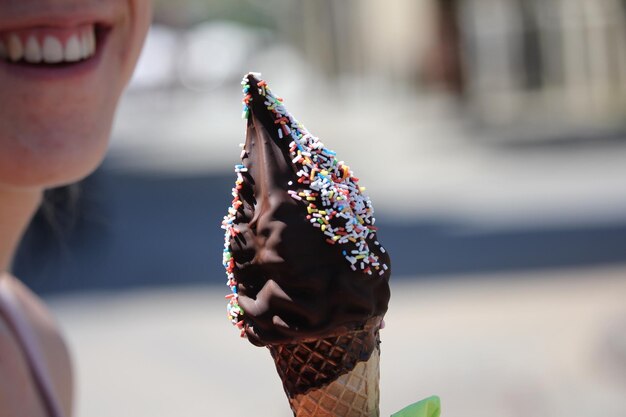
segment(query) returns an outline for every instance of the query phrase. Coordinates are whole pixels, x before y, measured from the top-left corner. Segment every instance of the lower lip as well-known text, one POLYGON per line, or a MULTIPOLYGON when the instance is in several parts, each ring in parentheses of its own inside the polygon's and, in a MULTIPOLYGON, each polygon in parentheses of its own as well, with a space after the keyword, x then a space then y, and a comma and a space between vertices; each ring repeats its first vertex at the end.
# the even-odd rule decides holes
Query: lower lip
POLYGON ((95 70, 102 58, 103 52, 106 46, 110 29, 108 28, 102 28, 97 31, 96 35, 97 41, 95 54, 85 60, 73 63, 65 63, 53 65, 42 65, 22 63, 13 63, 2 60, 0 62, 0 71, 5 72, 13 76, 25 78, 32 80, 48 81, 59 80, 66 80, 74 78, 84 77, 95 70))

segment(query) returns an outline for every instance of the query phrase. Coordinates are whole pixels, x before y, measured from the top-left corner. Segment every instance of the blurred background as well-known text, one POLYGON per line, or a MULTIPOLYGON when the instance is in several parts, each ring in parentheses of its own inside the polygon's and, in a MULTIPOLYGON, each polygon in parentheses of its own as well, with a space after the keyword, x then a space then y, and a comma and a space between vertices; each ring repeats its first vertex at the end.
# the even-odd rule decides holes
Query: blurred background
POLYGON ((392 299, 382 338, 381 416, 435 393, 442 398, 444 416, 626 416, 626 0, 316 0, 160 0, 140 63, 119 110, 108 157, 102 168, 78 185, 53 191, 26 235, 14 271, 50 303, 66 333, 74 356, 78 383, 77 416, 190 416, 221 415, 290 416, 290 411, 268 352, 240 340, 225 318, 226 279, 221 264, 223 238, 220 222, 228 207, 239 143, 244 139, 239 80, 246 71, 260 71, 298 119, 349 163, 367 187, 376 209, 380 238, 393 256, 392 299))

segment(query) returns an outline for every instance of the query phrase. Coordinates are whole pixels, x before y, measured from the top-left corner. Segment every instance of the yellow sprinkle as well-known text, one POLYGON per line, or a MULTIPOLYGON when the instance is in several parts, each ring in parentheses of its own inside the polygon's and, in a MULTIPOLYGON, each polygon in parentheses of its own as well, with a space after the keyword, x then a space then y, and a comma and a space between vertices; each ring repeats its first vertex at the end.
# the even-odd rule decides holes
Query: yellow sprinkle
POLYGON ((337 235, 333 237, 332 240, 334 241, 338 241, 340 238, 341 237, 337 235))
POLYGON ((365 255, 359 255, 355 257, 357 260, 364 259, 365 257, 365 255))
POLYGON ((326 170, 322 170, 321 173, 322 175, 326 176, 328 175, 328 171, 326 170))
POLYGON ((361 192, 364 192, 366 189, 366 187, 360 186, 359 188, 361 192))
POLYGON ((322 232, 326 230, 326 225, 321 225, 321 230, 322 232))

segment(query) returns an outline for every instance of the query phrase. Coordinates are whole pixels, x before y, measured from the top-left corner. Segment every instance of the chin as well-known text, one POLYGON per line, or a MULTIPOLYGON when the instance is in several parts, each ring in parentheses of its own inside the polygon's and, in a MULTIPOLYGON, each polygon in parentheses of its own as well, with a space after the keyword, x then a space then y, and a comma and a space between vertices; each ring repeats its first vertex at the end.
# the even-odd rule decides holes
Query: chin
POLYGON ((101 164, 106 152, 108 140, 108 133, 101 136, 98 140, 86 147, 81 147, 75 152, 65 152, 59 153, 53 157, 49 158, 45 161, 33 171, 36 175, 26 179, 34 186, 38 186, 42 188, 50 188, 69 184, 80 180, 92 173, 101 164))
POLYGON ((91 173, 99 166, 106 152, 110 130, 110 122, 100 114, 100 119, 90 123, 65 123, 58 126, 46 126, 43 130, 35 129, 20 132, 19 136, 4 143, 5 146, 0 146, 0 184, 14 188, 38 188, 42 189, 55 187, 78 181, 91 173))

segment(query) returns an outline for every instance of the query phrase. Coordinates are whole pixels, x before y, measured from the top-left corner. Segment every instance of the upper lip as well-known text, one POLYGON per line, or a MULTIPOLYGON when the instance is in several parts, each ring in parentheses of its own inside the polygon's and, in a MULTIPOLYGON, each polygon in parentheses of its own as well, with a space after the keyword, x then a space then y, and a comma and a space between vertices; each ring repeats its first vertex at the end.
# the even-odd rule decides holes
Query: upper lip
POLYGON ((84 24, 92 23, 101 26, 112 26, 115 18, 112 8, 104 7, 99 10, 78 10, 68 11, 51 9, 46 11, 39 8, 31 7, 37 11, 30 11, 23 13, 17 13, 13 17, 10 11, 6 12, 0 5, 0 32, 5 32, 35 27, 72 27, 84 24))

